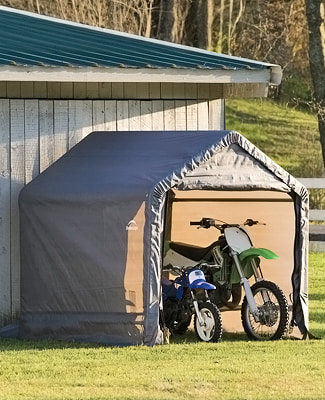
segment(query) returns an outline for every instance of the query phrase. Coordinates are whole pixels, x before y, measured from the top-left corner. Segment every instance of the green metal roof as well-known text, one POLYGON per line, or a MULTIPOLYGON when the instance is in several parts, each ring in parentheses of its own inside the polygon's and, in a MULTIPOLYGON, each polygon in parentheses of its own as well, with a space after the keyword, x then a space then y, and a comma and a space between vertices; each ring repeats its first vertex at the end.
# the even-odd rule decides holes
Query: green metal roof
POLYGON ((98 28, 40 15, 5 7, 0 7, 0 66, 23 66, 70 67, 88 67, 155 68, 195 69, 214 70, 241 70, 245 69, 256 70, 271 69, 275 65, 220 54, 190 47, 101 28, 98 28))

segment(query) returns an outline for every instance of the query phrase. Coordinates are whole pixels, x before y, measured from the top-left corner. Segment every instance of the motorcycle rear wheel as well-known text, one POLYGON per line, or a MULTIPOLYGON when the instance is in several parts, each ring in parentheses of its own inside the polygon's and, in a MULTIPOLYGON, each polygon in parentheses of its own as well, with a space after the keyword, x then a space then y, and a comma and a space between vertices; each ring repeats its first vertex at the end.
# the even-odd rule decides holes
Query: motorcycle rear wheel
POLYGON ((194 326, 197 337, 202 341, 209 342, 220 342, 222 335, 222 323, 221 314, 219 310, 215 304, 208 302, 203 302, 198 304, 200 314, 205 324, 201 326, 198 318, 196 313, 194 319, 194 326))
POLYGON ((187 331, 192 319, 192 314, 189 309, 186 314, 187 309, 182 308, 178 301, 175 299, 166 299, 163 304, 163 315, 165 323, 168 328, 172 334, 179 334, 179 335, 183 334, 187 331))
POLYGON ((240 283, 234 284, 229 288, 225 285, 221 285, 215 282, 216 289, 209 291, 209 297, 212 302, 219 308, 223 307, 227 307, 229 309, 234 309, 240 304, 242 296, 242 289, 240 283))
POLYGON ((182 335, 187 331, 189 326, 191 322, 191 316, 187 321, 183 322, 172 328, 172 333, 179 334, 177 335, 182 335))
POLYGON ((260 314, 260 321, 256 322, 253 315, 250 311, 247 300, 245 295, 241 310, 241 318, 244 329, 248 337, 253 340, 277 340, 283 337, 287 329, 289 317, 288 304, 283 292, 275 283, 268 281, 261 281, 256 283, 251 287, 254 298, 260 314))

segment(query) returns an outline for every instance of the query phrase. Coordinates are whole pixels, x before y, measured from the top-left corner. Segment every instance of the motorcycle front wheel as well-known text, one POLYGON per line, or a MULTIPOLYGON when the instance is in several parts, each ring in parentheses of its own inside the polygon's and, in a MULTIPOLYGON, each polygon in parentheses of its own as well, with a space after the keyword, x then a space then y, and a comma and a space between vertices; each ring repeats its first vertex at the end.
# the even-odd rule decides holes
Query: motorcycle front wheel
POLYGON ((201 324, 197 315, 195 313, 194 322, 194 326, 197 337, 202 341, 209 342, 220 342, 222 335, 222 325, 221 314, 218 308, 213 303, 207 302, 203 302, 198 304, 200 314, 203 320, 203 324, 201 324))
POLYGON ((241 310, 241 317, 244 330, 249 338, 255 340, 276 340, 281 339, 286 332, 289 318, 288 305, 287 301, 283 292, 275 283, 267 281, 261 281, 254 284, 251 288, 259 313, 259 321, 255 321, 253 314, 250 311, 246 296, 244 298, 241 310))

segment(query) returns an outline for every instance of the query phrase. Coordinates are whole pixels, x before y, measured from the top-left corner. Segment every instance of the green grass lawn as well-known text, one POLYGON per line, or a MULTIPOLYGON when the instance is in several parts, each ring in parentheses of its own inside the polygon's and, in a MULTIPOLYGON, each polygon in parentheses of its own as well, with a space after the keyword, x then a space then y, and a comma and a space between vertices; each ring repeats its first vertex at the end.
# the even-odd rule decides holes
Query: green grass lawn
POLYGON ((122 348, 50 341, 33 342, 10 339, 0 339, 0 399, 140 399, 146 400, 153 399, 251 399, 255 400, 282 399, 325 399, 325 254, 321 253, 310 254, 310 331, 320 339, 306 341, 289 339, 273 342, 249 342, 244 334, 225 334, 222 343, 212 344, 198 342, 191 331, 169 345, 156 346, 152 348, 143 346, 122 348))

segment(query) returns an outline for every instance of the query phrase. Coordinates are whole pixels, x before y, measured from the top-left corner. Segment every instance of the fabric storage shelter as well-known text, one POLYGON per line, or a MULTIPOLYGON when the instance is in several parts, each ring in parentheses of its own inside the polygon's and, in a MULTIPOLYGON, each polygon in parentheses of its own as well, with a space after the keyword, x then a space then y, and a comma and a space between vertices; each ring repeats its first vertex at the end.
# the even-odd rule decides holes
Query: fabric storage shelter
POLYGON ((61 339, 93 341, 114 345, 146 344, 152 345, 161 341, 158 319, 161 287, 160 282, 167 193, 172 188, 179 190, 249 191, 264 190, 288 193, 293 201, 295 213, 294 265, 292 273, 293 297, 293 318, 302 333, 306 333, 308 328, 307 276, 308 196, 306 188, 236 131, 167 131, 161 132, 93 132, 22 189, 19 199, 21 232, 21 301, 20 336, 25 338, 52 337, 61 339))

